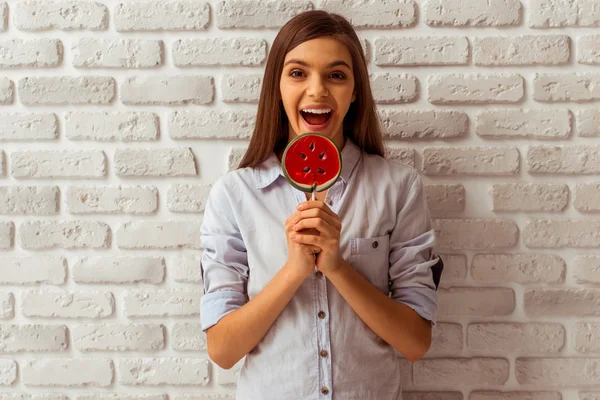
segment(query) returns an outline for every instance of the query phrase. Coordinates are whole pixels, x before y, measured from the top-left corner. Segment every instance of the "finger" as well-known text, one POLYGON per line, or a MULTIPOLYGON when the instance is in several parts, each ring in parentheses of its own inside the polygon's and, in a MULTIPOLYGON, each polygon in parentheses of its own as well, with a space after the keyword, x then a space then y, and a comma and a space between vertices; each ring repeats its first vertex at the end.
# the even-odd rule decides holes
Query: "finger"
POLYGON ((327 222, 330 225, 335 228, 339 231, 341 230, 341 222, 338 216, 334 214, 333 216, 327 213, 320 209, 313 209, 307 210, 299 213, 300 217, 300 220, 310 218, 320 218, 327 222))
POLYGON ((339 236, 339 232, 327 222, 321 218, 307 218, 303 219, 296 224, 293 229, 297 232, 306 229, 315 229, 323 236, 330 237, 334 237, 339 236))
POLYGON ((297 206, 297 210, 304 210, 316 208, 322 209, 323 211, 332 216, 336 215, 329 207, 326 203, 320 200, 308 200, 306 201, 301 203, 297 206))

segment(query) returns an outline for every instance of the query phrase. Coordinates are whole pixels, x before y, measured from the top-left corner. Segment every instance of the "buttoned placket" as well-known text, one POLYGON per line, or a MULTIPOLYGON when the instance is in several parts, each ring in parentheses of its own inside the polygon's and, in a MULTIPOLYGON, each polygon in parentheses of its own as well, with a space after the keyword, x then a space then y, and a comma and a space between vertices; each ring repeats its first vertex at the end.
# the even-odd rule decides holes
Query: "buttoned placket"
MULTIPOLYGON (((330 325, 327 289, 327 280, 325 276, 315 265, 315 271, 312 276, 313 282, 313 312, 317 336, 315 354, 316 354, 319 374, 319 393, 318 398, 323 399, 332 399, 332 387, 331 339, 330 332, 330 325)), ((339 199, 343 183, 338 180, 328 191, 325 197, 325 202, 331 210, 337 214, 339 199)), ((305 201, 305 196, 303 192, 296 190, 296 194, 300 202, 305 201)))

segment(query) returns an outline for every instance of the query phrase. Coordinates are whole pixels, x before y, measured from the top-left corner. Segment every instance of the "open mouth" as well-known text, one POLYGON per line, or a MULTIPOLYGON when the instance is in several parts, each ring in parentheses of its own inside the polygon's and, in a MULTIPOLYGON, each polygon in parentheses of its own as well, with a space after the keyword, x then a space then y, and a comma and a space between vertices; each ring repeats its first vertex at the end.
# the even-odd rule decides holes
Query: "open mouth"
POLYGON ((313 110, 307 111, 302 109, 300 113, 306 123, 310 126, 319 127, 325 125, 330 121, 333 114, 333 110, 313 110))

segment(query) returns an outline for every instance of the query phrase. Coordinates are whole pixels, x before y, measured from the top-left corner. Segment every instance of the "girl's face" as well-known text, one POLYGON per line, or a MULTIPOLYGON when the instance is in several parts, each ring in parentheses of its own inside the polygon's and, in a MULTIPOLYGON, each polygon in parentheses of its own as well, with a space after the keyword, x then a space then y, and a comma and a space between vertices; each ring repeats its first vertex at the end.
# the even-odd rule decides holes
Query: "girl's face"
POLYGON ((300 134, 308 132, 315 132, 325 135, 334 141, 341 149, 344 143, 343 132, 343 120, 351 104, 355 100, 353 67, 350 53, 344 45, 332 38, 318 38, 302 43, 286 54, 280 82, 280 90, 285 111, 289 121, 289 133, 288 142, 300 134))

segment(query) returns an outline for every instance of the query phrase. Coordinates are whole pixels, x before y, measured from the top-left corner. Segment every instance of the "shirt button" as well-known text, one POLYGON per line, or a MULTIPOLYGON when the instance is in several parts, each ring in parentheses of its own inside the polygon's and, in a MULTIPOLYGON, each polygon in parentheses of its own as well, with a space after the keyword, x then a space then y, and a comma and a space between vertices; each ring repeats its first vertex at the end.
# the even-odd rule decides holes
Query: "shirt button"
POLYGON ((372 244, 372 246, 375 250, 378 246, 378 241, 374 241, 372 244))
POLYGON ((328 353, 326 350, 321 350, 320 352, 320 356, 323 357, 327 357, 328 353))
POLYGON ((317 271, 315 274, 317 278, 321 278, 323 275, 324 274, 320 271, 317 271))
POLYGON ((328 199, 327 202, 328 205, 331 206, 333 202, 332 199, 328 199))
POLYGON ((326 395, 330 392, 329 391, 327 387, 322 387, 321 389, 321 393, 325 395, 326 395))
POLYGON ((322 311, 321 310, 318 314, 318 316, 320 319, 324 319, 325 317, 325 313, 322 311))

